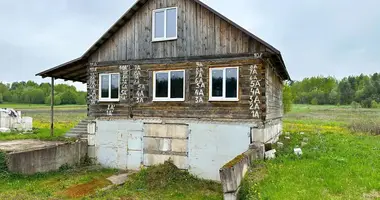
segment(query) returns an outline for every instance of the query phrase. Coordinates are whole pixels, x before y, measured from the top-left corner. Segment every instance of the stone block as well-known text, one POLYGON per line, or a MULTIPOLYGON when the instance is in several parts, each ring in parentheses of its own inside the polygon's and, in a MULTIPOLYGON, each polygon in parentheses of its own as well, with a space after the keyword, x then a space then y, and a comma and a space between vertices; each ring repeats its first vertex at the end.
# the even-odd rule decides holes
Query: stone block
POLYGON ((171 148, 172 151, 175 152, 187 153, 188 151, 188 140, 174 139, 173 138, 171 145, 172 145, 171 148))

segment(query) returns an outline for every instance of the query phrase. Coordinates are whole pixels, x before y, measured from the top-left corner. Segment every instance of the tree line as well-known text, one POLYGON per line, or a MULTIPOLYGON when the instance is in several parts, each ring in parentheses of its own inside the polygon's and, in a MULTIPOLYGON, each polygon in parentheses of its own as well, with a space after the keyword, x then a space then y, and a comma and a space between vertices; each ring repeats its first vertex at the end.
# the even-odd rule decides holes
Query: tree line
MULTIPOLYGON (((10 84, 5 84, 0 81, 0 103, 5 103, 3 102, 12 103, 37 104, 50 104, 51 100, 51 84, 45 83, 38 84, 32 81, 23 82, 14 82, 10 84)), ((82 105, 86 104, 87 92, 77 91, 76 87, 63 84, 57 84, 54 88, 54 101, 55 105, 59 105, 76 104, 82 105)))
POLYGON ((302 79, 302 81, 296 81, 290 82, 284 91, 284 96, 292 99, 294 103, 299 104, 328 105, 347 105, 360 106, 366 108, 380 108, 380 73, 375 73, 371 75, 348 76, 340 80, 330 76, 326 77, 320 76, 302 79))

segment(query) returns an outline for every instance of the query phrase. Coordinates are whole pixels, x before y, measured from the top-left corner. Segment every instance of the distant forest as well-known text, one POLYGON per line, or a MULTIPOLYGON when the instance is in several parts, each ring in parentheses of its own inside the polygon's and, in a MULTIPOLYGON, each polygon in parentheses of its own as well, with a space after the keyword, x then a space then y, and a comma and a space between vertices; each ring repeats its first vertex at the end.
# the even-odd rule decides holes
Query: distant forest
MULTIPOLYGON (((346 77, 341 80, 338 80, 333 77, 324 77, 320 76, 316 77, 306 78, 300 81, 291 82, 285 91, 290 92, 294 103, 299 104, 303 104, 324 105, 328 104, 333 105, 347 105, 360 106, 364 108, 380 108, 380 73, 376 73, 372 75, 363 75, 346 77)), ((291 95, 289 94, 284 94, 285 95, 291 95)))
MULTIPOLYGON (((51 98, 51 85, 48 83, 44 83, 38 84, 32 81, 26 82, 15 82, 11 84, 4 84, 0 82, 0 104, 5 102, 10 103, 38 104, 50 104, 51 98)), ((76 87, 63 84, 57 84, 54 88, 54 101, 55 105, 77 104, 82 105, 86 104, 86 100, 87 94, 86 92, 77 91, 76 87)))

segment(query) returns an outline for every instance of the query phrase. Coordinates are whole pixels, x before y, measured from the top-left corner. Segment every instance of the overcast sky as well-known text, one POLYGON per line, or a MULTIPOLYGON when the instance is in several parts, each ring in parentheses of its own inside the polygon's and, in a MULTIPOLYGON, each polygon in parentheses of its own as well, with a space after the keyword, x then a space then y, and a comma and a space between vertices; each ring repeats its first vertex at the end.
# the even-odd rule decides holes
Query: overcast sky
MULTIPOLYGON (((281 51, 290 74, 293 80, 299 80, 305 77, 320 75, 330 75, 340 78, 350 75, 368 74, 380 71, 380 0, 250 0, 202 0, 207 4, 266 41, 281 51)), ((34 76, 39 72, 80 56, 136 1, 134 0, 34 0, 0 0, 0 81, 10 82, 23 80, 48 81, 34 76)))

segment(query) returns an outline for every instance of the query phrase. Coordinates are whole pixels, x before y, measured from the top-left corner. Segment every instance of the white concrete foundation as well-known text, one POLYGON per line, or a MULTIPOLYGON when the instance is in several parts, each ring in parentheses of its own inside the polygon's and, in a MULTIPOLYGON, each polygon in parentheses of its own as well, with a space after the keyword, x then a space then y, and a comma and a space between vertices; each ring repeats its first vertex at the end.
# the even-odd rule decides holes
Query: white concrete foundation
POLYGON ((220 181, 219 169, 226 163, 234 158, 238 155, 248 150, 251 143, 252 138, 264 137, 259 140, 261 141, 275 135, 280 132, 281 124, 258 132, 265 135, 256 135, 258 129, 252 128, 252 124, 220 123, 216 122, 205 122, 189 121, 187 124, 182 121, 177 123, 154 123, 142 120, 116 120, 112 121, 100 120, 96 120, 96 128, 92 127, 91 132, 96 130, 94 134, 89 133, 89 153, 93 157, 103 166, 122 169, 127 169, 138 170, 142 166, 149 166, 161 164, 170 159, 178 168, 189 170, 189 172, 201 178, 220 181), (274 134, 270 133, 274 130, 274 134))

